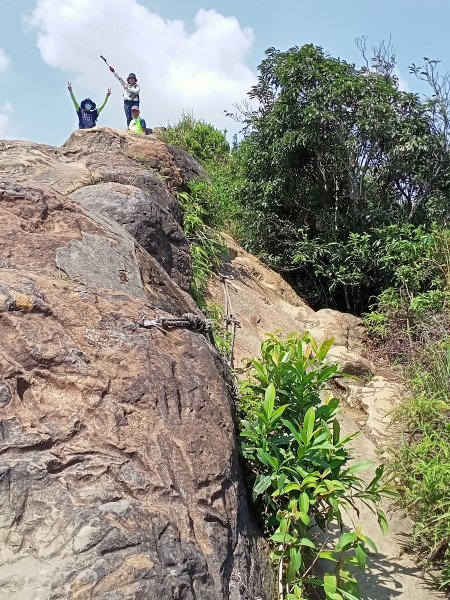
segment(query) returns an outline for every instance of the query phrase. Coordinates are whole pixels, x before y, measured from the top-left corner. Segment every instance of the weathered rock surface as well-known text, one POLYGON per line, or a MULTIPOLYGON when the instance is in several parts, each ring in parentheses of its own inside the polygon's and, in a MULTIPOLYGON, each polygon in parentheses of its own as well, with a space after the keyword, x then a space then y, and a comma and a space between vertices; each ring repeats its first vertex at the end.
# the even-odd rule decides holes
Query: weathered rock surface
MULTIPOLYGON (((360 320, 351 315, 328 309, 320 310, 316 312, 307 305, 281 277, 243 249, 230 238, 225 237, 229 252, 222 270, 226 278, 233 310, 240 321, 243 334, 238 333, 236 341, 236 360, 238 365, 259 353, 261 342, 267 332, 278 330, 286 332, 298 331, 302 333, 308 331, 313 334, 319 343, 332 337, 335 341, 332 351, 333 357, 343 365, 348 373, 358 375, 375 370, 370 362, 361 355, 365 346, 364 329, 360 320)), ((222 282, 217 277, 209 287, 211 298, 215 301, 223 304, 224 295, 222 282)))
POLYGON ((348 381, 346 384, 347 391, 346 400, 346 405, 359 410, 364 414, 364 426, 367 433, 374 441, 382 446, 386 445, 389 439, 393 437, 393 430, 391 423, 393 417, 393 413, 406 393, 404 386, 397 382, 386 380, 386 378, 380 375, 376 375, 367 382, 363 383, 348 381))
POLYGON ((137 187, 118 183, 102 183, 81 188, 71 194, 72 198, 90 210, 108 216, 124 227, 149 254, 154 257, 177 284, 184 290, 188 290, 192 280, 192 267, 189 246, 183 231, 170 213, 162 206, 137 187))
POLYGON ((0 177, 7 177, 10 181, 21 182, 31 181, 47 185, 60 192, 67 193, 77 187, 89 184, 92 175, 84 164, 72 161, 65 157, 61 149, 26 141, 12 141, 0 140, 0 177))
MULTIPOLYGON (((76 170, 77 161, 55 149, 54 160, 30 161, 27 173, 9 175, 8 159, 3 153, 0 186, 0 600, 248 600, 272 598, 272 577, 263 545, 249 513, 243 490, 234 437, 233 413, 224 366, 205 337, 182 329, 168 332, 140 328, 142 315, 152 318, 160 313, 179 315, 195 308, 187 295, 123 227, 100 212, 91 212, 40 179, 58 169, 55 160, 76 170)), ((96 155, 94 140, 111 138, 109 154, 121 156, 121 133, 89 132, 84 141, 96 155)), ((28 147, 10 141, 6 152, 26 163, 28 147)), ((138 144, 156 144, 150 138, 138 144)))
POLYGON ((95 128, 97 129, 75 131, 63 147, 64 156, 83 162, 92 167, 105 162, 105 157, 114 156, 116 163, 120 157, 125 157, 143 165, 157 173, 166 180, 168 187, 172 192, 184 187, 189 180, 195 177, 206 177, 206 173, 195 160, 182 150, 176 149, 160 141, 154 136, 140 136, 127 131, 121 132, 105 128, 95 128))

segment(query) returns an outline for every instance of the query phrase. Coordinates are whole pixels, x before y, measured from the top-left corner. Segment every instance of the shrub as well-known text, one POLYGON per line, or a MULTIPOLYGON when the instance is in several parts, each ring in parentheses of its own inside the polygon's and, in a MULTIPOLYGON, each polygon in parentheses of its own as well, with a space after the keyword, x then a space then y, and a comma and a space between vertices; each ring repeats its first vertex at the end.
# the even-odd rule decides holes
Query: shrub
POLYGON ((173 144, 185 150, 200 162, 208 173, 209 178, 198 178, 189 182, 187 191, 179 193, 178 197, 184 213, 184 229, 191 248, 194 275, 191 293, 194 299, 201 308, 207 310, 205 295, 209 279, 220 266, 225 248, 220 235, 220 229, 234 230, 233 221, 237 220, 237 206, 232 200, 233 190, 236 186, 238 178, 235 158, 224 134, 211 125, 188 114, 184 114, 177 124, 158 134, 165 142, 173 144))
MULTIPOLYGON (((379 350, 403 365, 405 377, 410 389, 410 395, 403 403, 396 416, 404 431, 403 438, 392 450, 392 468, 400 478, 405 490, 402 496, 402 503, 414 520, 413 543, 422 566, 440 570, 439 581, 444 586, 450 586, 450 495, 447 490, 450 477, 450 337, 449 283, 450 247, 450 234, 449 230, 435 229, 421 237, 425 243, 418 247, 415 263, 410 261, 407 269, 401 252, 397 252, 398 265, 396 286, 384 290, 377 300, 376 311, 366 315, 365 320, 369 330, 379 341, 379 350)), ((399 242, 400 248, 394 246, 394 250, 404 250, 408 246, 399 242)), ((407 252, 412 257, 414 251, 410 246, 407 252)))
POLYGON ((439 341, 429 340, 420 352, 416 352, 408 367, 409 379, 413 392, 411 398, 406 401, 398 412, 397 418, 404 426, 405 431, 402 443, 392 449, 393 461, 392 466, 401 478, 405 488, 402 503, 415 520, 413 538, 413 542, 422 565, 440 569, 439 583, 444 586, 450 586, 450 498, 448 485, 450 480, 450 339, 442 327, 442 337, 439 341))
POLYGON ((188 192, 182 192, 177 195, 183 209, 183 218, 184 230, 189 243, 192 257, 193 273, 193 280, 190 293, 201 309, 205 307, 205 294, 208 281, 222 261, 222 256, 225 250, 224 246, 219 234, 209 224, 209 212, 201 197, 188 192))
POLYGON ((202 120, 195 119, 192 114, 184 113, 179 121, 176 125, 168 127, 166 131, 160 132, 158 135, 166 142, 174 145, 184 150, 194 157, 199 163, 204 164, 210 161, 218 161, 226 159, 230 152, 230 147, 227 141, 225 133, 218 130, 213 125, 209 124, 202 120))
POLYGON ((410 360, 415 360, 415 355, 423 349, 423 340, 442 338, 442 329, 438 323, 449 323, 450 281, 450 230, 435 228, 428 232, 422 229, 404 226, 400 228, 391 228, 383 237, 384 241, 381 247, 379 263, 382 270, 391 274, 386 282, 390 281, 390 285, 380 293, 371 307, 373 311, 363 316, 370 334, 383 343, 383 349, 390 357, 406 363, 410 360))
POLYGON ((352 464, 349 443, 358 433, 342 436, 337 418, 339 400, 329 393, 323 398, 326 384, 338 374, 337 367, 326 362, 326 355, 332 344, 331 339, 319 346, 309 334, 302 336, 293 335, 284 340, 273 334, 261 345, 262 358, 250 361, 246 379, 242 384, 239 404, 240 426, 240 448, 246 464, 253 500, 261 517, 264 530, 272 546, 271 557, 276 565, 279 582, 279 599, 301 600, 314 588, 321 587, 328 600, 359 599, 357 582, 352 572, 353 567, 366 568, 368 548, 376 549, 373 541, 357 528, 342 534, 336 543, 319 541, 318 530, 324 532, 334 523, 343 527, 342 511, 362 501, 377 513, 380 526, 385 530, 387 526, 386 517, 378 505, 383 495, 396 496, 394 488, 382 482, 383 466, 377 467, 375 477, 367 484, 357 474, 368 462, 352 464), (328 559, 335 569, 322 575, 315 568, 318 559, 328 559))

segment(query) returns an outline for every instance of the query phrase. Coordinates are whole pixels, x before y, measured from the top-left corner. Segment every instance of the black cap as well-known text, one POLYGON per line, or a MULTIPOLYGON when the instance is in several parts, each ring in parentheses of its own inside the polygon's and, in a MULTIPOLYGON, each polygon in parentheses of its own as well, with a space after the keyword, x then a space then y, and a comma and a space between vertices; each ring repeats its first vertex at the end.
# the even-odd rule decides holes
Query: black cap
POLYGON ((92 100, 90 98, 86 98, 81 102, 80 106, 83 110, 87 110, 85 108, 85 104, 89 102, 92 106, 92 109, 90 110, 94 110, 96 107, 96 103, 92 100))

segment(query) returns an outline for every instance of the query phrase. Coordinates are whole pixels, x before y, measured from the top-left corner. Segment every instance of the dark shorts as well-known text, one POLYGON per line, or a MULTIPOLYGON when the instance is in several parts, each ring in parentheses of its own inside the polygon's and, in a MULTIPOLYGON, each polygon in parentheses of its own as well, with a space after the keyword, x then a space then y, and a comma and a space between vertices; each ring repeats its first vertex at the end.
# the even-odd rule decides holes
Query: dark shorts
POLYGON ((139 107, 139 100, 124 100, 124 108, 126 116, 127 122, 127 126, 128 126, 132 119, 131 109, 134 105, 139 107))

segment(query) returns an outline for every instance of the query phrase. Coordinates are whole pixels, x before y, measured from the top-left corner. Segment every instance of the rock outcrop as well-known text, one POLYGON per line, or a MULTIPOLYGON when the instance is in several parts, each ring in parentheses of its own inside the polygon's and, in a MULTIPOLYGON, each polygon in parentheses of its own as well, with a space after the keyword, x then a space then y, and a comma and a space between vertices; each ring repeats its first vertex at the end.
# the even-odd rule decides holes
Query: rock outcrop
MULTIPOLYGON (((258 354, 261 342, 267 332, 279 330, 283 332, 308 331, 321 343, 325 340, 333 338, 335 343, 330 354, 345 367, 347 373, 357 375, 374 371, 374 366, 363 356, 366 341, 363 326, 360 320, 352 315, 328 309, 323 309, 316 312, 307 305, 281 277, 239 246, 228 236, 224 239, 229 249, 221 272, 227 279, 233 310, 239 318, 243 335, 237 335, 236 352, 237 365, 241 365, 247 359, 258 354)), ((218 303, 223 303, 224 296, 222 283, 218 277, 210 283, 209 290, 211 298, 218 303)))
POLYGON ((181 227, 176 221, 171 213, 149 194, 134 186, 117 183, 101 183, 89 186, 85 186, 72 193, 71 197, 91 211, 105 215, 123 226, 133 237, 166 271, 177 284, 184 290, 188 291, 192 280, 192 273, 191 260, 188 243, 181 227))
POLYGON ((104 129, 76 132, 62 149, 21 142, 0 142, 0 600, 248 600, 272 598, 272 577, 265 549, 249 511, 245 497, 235 443, 232 401, 228 392, 228 374, 214 348, 202 335, 185 330, 143 329, 139 324, 143 316, 178 315, 196 309, 186 291, 191 274, 186 241, 180 228, 181 215, 173 193, 202 170, 187 155, 183 158, 158 140, 104 129))

